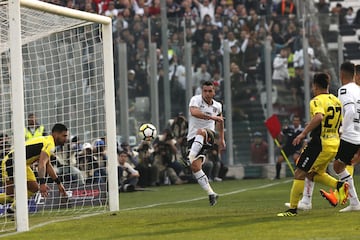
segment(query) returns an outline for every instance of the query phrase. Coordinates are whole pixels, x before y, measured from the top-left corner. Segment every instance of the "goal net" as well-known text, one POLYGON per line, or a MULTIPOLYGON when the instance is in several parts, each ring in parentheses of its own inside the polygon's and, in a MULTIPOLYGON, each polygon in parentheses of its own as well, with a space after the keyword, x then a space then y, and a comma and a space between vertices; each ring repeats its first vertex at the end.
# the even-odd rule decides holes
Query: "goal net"
MULTIPOLYGON (((64 215, 76 215, 100 212, 109 210, 109 196, 115 196, 114 190, 109 195, 109 189, 117 189, 109 178, 116 176, 113 171, 109 174, 108 167, 116 168, 115 138, 114 101, 112 62, 111 24, 105 24, 108 18, 93 15, 40 2, 40 8, 35 1, 28 0, 22 1, 20 9, 21 37, 22 62, 17 62, 22 68, 23 89, 16 90, 23 93, 24 99, 20 93, 18 101, 24 101, 24 110, 14 109, 12 99, 14 95, 13 84, 18 80, 12 78, 15 67, 11 65, 12 61, 10 35, 12 30, 9 23, 9 2, 0 0, 0 132, 1 156, 6 153, 9 146, 14 144, 14 128, 19 125, 14 117, 15 113, 19 111, 24 115, 22 127, 26 128, 28 115, 34 114, 39 124, 44 126, 45 133, 49 134, 54 123, 63 123, 69 128, 69 142, 62 147, 56 147, 56 157, 51 160, 68 193, 67 197, 60 197, 56 183, 52 183, 50 176, 46 179, 51 192, 48 198, 44 198, 38 193, 28 200, 28 213, 55 216, 64 215), (110 48, 109 53, 103 52, 110 48)), ((6 211, 10 203, 0 204, 0 230, 5 231, 16 229, 16 221, 12 221, 6 211)), ((5 185, 2 180, 1 192, 5 191, 5 185)), ((36 175, 36 164, 31 167, 36 175)), ((17 205, 19 200, 15 197, 17 205)))

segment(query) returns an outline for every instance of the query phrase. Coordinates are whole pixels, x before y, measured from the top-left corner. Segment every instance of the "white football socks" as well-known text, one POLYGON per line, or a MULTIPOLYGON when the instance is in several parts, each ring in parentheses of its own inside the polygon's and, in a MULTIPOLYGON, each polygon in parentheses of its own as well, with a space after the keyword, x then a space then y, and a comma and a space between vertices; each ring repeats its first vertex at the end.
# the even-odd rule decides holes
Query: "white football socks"
POLYGON ((306 204, 311 204, 312 202, 312 197, 315 183, 309 179, 305 177, 304 183, 303 198, 302 196, 301 202, 305 203, 306 204))
POLYGON ((197 181, 202 188, 208 193, 208 195, 214 194, 214 192, 209 183, 208 178, 204 172, 202 171, 204 170, 201 170, 197 172, 193 172, 193 174, 197 180, 197 181))

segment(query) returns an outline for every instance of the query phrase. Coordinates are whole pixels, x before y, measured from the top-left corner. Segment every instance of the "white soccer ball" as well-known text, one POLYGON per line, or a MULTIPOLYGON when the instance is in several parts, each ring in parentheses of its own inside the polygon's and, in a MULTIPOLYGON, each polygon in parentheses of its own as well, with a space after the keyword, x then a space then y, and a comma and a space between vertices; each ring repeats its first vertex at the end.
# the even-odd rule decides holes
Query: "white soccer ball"
POLYGON ((139 129, 139 134, 138 134, 140 139, 146 141, 150 141, 155 139, 157 135, 157 130, 155 126, 149 123, 144 123, 146 124, 142 124, 139 129))

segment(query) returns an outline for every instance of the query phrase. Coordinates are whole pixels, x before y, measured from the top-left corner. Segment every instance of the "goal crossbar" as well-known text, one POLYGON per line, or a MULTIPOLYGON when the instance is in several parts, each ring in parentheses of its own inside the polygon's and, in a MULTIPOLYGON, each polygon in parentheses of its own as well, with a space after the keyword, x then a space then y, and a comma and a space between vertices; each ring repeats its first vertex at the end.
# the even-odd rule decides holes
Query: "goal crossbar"
POLYGON ((30 8, 35 10, 44 11, 46 12, 64 16, 79 19, 88 21, 95 22, 106 25, 111 24, 111 18, 109 17, 77 10, 64 7, 51 4, 50 4, 36 0, 20 0, 20 5, 24 7, 30 8))

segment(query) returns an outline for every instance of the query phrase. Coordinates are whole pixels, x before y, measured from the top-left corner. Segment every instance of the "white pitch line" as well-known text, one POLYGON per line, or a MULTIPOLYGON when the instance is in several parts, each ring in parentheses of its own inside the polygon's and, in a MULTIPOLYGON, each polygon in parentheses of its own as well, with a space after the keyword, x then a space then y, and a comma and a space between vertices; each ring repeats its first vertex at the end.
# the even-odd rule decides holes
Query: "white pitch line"
MULTIPOLYGON (((186 203, 200 200, 207 199, 207 195, 206 197, 201 197, 185 200, 178 201, 172 202, 167 202, 152 204, 144 206, 138 207, 134 207, 130 208, 120 209, 120 213, 122 211, 127 211, 141 209, 151 208, 159 206, 177 204, 182 203, 186 203)), ((276 182, 255 187, 251 188, 247 188, 241 189, 235 191, 219 194, 219 196, 224 196, 231 195, 247 191, 259 189, 262 189, 274 186, 280 184, 287 183, 293 181, 293 179, 289 179, 291 180, 280 181, 282 182, 276 182)))
MULTIPOLYGON (((157 207, 157 206, 170 205, 182 203, 185 203, 207 199, 207 197, 200 197, 196 198, 191 199, 172 202, 166 202, 147 205, 145 206, 129 208, 121 209, 120 208, 119 212, 135 210, 142 209, 157 207)), ((74 216, 67 219, 60 219, 49 221, 43 223, 37 224, 29 228, 30 231, 50 224, 78 219, 104 214, 104 212, 98 212, 100 213, 85 214, 87 215, 78 216, 74 216)), ((238 190, 225 193, 219 194, 219 196, 224 196, 231 195, 239 193, 258 189, 262 189, 289 182, 293 181, 293 179, 289 179, 291 180, 280 181, 255 187, 249 188, 240 189, 238 190)), ((1 238, 8 236, 16 235, 25 232, 12 232, 6 234, 0 235, 0 239, 1 238)))

